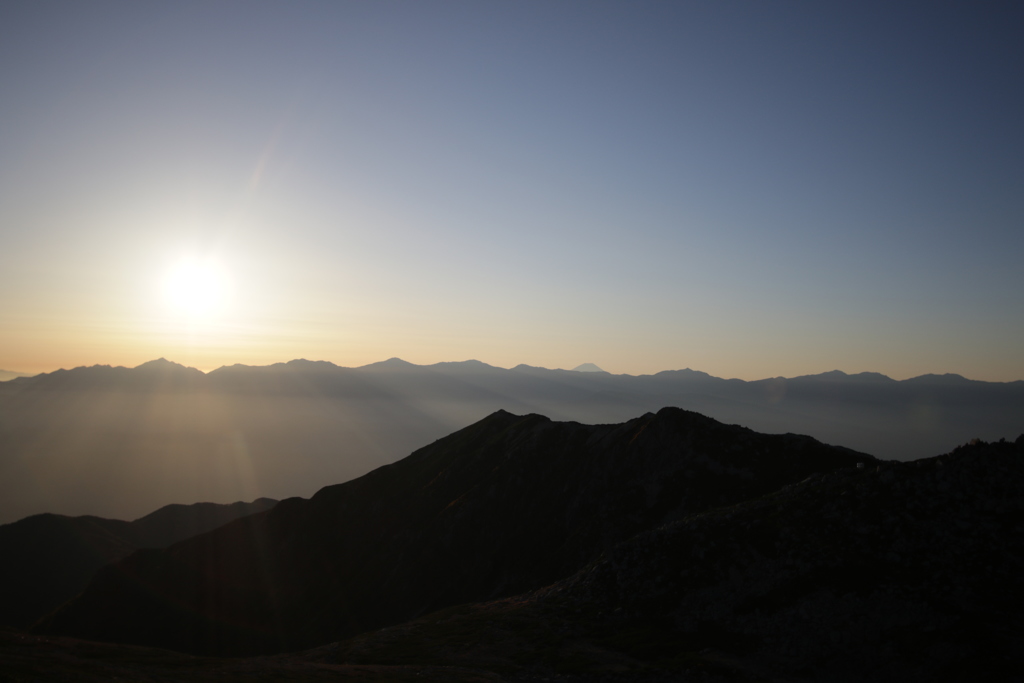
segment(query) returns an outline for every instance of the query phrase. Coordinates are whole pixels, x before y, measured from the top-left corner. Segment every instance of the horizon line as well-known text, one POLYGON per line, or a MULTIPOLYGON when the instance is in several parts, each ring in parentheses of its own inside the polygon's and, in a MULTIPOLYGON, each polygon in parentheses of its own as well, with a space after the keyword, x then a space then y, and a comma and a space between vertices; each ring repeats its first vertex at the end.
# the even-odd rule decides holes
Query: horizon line
MULTIPOLYGON (((328 360, 314 360, 299 358, 260 365, 241 363, 227 364, 206 370, 161 357, 132 366, 103 364, 83 365, 32 374, 0 369, 4 373, 9 373, 15 376, 1 382, 11 381, 15 379, 26 379, 63 372, 95 368, 102 368, 135 370, 148 365, 162 362, 207 375, 230 368, 264 368, 295 363, 324 364, 343 370, 360 370, 390 363, 394 365, 401 364, 419 368, 428 368, 447 365, 477 364, 498 370, 511 371, 522 368, 552 372, 569 372, 580 375, 626 377, 651 377, 666 373, 689 372, 724 381, 736 381, 748 383, 782 379, 789 380, 808 378, 817 378, 827 375, 850 377, 870 376, 895 382, 901 382, 928 377, 945 377, 992 384, 1010 384, 1024 381, 1023 379, 998 381, 972 379, 958 373, 926 373, 898 379, 877 371, 848 372, 836 369, 787 377, 778 375, 749 380, 733 377, 722 377, 688 367, 662 370, 654 373, 644 373, 635 375, 628 373, 614 373, 606 371, 584 371, 562 368, 550 368, 520 363, 511 367, 503 367, 475 359, 467 359, 459 361, 442 361, 426 364, 412 363, 397 356, 357 366, 344 366, 328 360)), ((585 362, 579 365, 593 364, 585 362)))

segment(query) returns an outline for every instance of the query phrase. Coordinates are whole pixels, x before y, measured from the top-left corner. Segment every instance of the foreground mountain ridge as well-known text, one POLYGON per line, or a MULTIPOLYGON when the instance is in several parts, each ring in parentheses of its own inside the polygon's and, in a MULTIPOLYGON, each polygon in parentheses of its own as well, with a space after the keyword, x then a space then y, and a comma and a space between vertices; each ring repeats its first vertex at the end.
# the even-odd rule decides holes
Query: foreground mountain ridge
POLYGON ((203 654, 245 654, 299 649, 407 620, 446 606, 495 598, 538 588, 572 573, 604 551, 638 533, 697 512, 763 495, 813 474, 875 462, 873 457, 797 435, 764 435, 679 409, 669 408, 621 424, 592 426, 552 421, 539 415, 515 416, 503 410, 359 479, 323 489, 310 499, 286 499, 272 509, 159 551, 140 551, 100 571, 84 593, 42 622, 40 632, 164 647, 203 654))
MULTIPOLYGON (((0 665, 15 680, 51 681, 124 679, 163 681, 265 680, 326 681, 341 676, 353 681, 651 681, 988 681, 1018 680, 1024 671, 1024 500, 1024 437, 1014 442, 974 442, 941 456, 901 464, 854 456, 849 466, 822 471, 769 492, 705 510, 689 511, 607 546, 576 571, 554 582, 508 597, 453 606, 384 629, 372 630, 305 652, 254 658, 195 658, 160 650, 0 631, 0 665)), ((731 486, 747 481, 748 452, 730 449, 744 442, 721 437, 750 431, 713 424, 705 435, 733 460, 695 459, 731 486)), ((470 428, 447 447, 495 444, 486 434, 519 429, 529 434, 547 421, 528 415, 525 424, 509 424, 505 413, 470 428)), ((634 443, 650 431, 671 434, 653 424, 662 413, 619 426, 634 443)), ((457 476, 445 454, 426 447, 410 458, 417 469, 440 458, 450 479, 457 476)), ((358 498, 344 485, 326 489, 323 502, 346 497, 350 513, 358 498)), ((708 426, 701 416, 683 415, 690 428, 708 426)), ((590 448, 614 436, 607 431, 584 443, 590 448)), ((254 530, 248 517, 234 526, 254 530)), ((314 501, 291 501, 301 509, 314 501)), ((360 487, 374 489, 367 476, 360 487)), ((507 460, 513 449, 497 452, 507 460)))
POLYGON ((509 675, 511 680, 750 681, 803 680, 840 681, 1011 681, 1024 676, 1024 501, 1024 437, 1014 442, 972 443, 944 455, 909 463, 887 462, 819 474, 759 498, 689 516, 627 539, 567 579, 516 597, 450 609, 386 630, 365 634, 308 653, 311 660, 350 665, 416 662, 422 666, 457 666, 509 675))

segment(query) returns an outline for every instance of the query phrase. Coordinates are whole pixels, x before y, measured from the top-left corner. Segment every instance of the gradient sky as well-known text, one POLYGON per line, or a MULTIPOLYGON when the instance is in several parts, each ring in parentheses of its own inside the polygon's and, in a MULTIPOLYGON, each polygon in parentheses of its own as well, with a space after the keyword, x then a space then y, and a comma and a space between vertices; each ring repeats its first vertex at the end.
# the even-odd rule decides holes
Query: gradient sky
POLYGON ((1024 6, 1016 3, 576 2, 97 2, 2 2, 0 13, 0 368, 31 372, 98 363, 133 365, 161 356, 204 369, 237 362, 263 364, 303 357, 353 366, 397 356, 418 364, 474 358, 499 366, 571 367, 588 360, 610 371, 637 374, 686 367, 747 379, 832 370, 883 372, 897 378, 949 371, 984 380, 1024 380, 1024 6), (161 295, 163 277, 184 258, 216 261, 230 282, 230 300, 214 314, 198 319, 171 308, 161 295))

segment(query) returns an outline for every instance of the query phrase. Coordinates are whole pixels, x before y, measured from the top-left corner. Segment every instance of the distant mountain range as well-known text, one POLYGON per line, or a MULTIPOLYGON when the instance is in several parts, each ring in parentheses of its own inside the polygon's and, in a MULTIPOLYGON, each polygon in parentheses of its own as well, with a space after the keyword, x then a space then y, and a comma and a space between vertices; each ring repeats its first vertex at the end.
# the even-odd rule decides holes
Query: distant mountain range
POLYGON ((497 368, 475 361, 419 366, 395 359, 358 368, 301 360, 261 367, 234 365, 205 373, 161 359, 133 368, 97 366, 64 370, 0 383, 0 523, 43 512, 131 519, 163 504, 203 500, 218 502, 310 495, 323 486, 352 479, 501 409, 520 414, 536 413, 589 424, 614 423, 667 406, 676 406, 764 432, 800 433, 882 457, 907 460, 944 452, 973 438, 992 440, 1024 432, 1024 382, 994 383, 972 381, 956 375, 929 375, 899 382, 875 373, 848 375, 840 372, 750 382, 721 379, 690 369, 635 376, 529 367, 497 368))
POLYGON ((132 522, 87 516, 72 517, 50 514, 35 515, 7 525, 0 525, 0 616, 0 625, 26 627, 81 591, 100 567, 125 557, 140 548, 162 548, 211 530, 235 519, 269 509, 278 501, 259 499, 249 503, 239 502, 228 505, 205 503, 169 505, 132 522))
POLYGON ((37 624, 32 635, 0 635, 0 666, 17 679, 64 680, 72 670, 82 680, 212 681, 224 679, 313 681, 342 676, 352 680, 539 681, 1016 680, 1024 669, 1024 526, 1024 440, 966 444, 945 455, 909 462, 887 462, 800 436, 762 434, 668 407, 621 424, 591 426, 499 412, 356 480, 323 489, 309 500, 293 499, 164 549, 141 550, 99 570, 83 592, 37 624), (129 643, 210 655, 292 652, 253 659, 184 658, 129 643))

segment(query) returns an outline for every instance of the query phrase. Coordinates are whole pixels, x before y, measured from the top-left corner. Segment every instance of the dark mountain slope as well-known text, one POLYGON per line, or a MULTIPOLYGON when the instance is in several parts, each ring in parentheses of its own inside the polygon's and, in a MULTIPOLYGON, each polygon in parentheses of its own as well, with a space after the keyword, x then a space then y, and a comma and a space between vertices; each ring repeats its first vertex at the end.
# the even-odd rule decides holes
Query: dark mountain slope
POLYGON ((703 510, 759 496, 809 476, 874 460, 868 456, 796 435, 764 435, 681 410, 667 408, 623 424, 590 426, 500 412, 356 480, 321 490, 311 500, 287 499, 268 512, 252 516, 161 551, 142 551, 100 571, 87 590, 42 624, 43 632, 209 653, 263 652, 304 647, 405 620, 449 605, 509 595, 543 586, 573 572, 605 550, 638 533, 703 510))
POLYGON ((502 677, 489 672, 456 667, 335 665, 296 655, 248 658, 225 658, 197 657, 161 649, 40 636, 0 627, 0 681, 7 683, 108 683, 115 681, 134 683, 281 683, 437 683, 501 683, 502 677))
POLYGON ((250 503, 239 502, 227 506, 207 503, 167 506, 133 522, 87 516, 71 517, 49 514, 37 515, 0 527, 0 619, 0 625, 26 627, 80 592, 100 567, 127 556, 139 548, 159 548, 211 530, 240 517, 265 510, 277 503, 269 499, 259 499, 250 503))
POLYGON ((254 657, 200 657, 158 648, 92 642, 75 639, 38 636, 0 627, 0 680, 4 683, 110 683, 116 681, 135 683, 219 683, 243 681, 249 683, 380 683, 502 683, 501 676, 489 672, 449 666, 438 667, 406 666, 359 666, 333 665, 296 654, 254 657))
POLYGON ((259 498, 250 503, 236 502, 231 504, 197 503, 188 505, 180 504, 168 505, 130 523, 132 528, 138 534, 136 545, 141 548, 162 548, 211 530, 239 518, 267 510, 276 505, 278 501, 267 498, 259 498))
POLYGON ((557 674, 576 674, 587 680, 730 680, 902 681, 1019 681, 1024 672, 1024 435, 1014 443, 973 444, 939 457, 908 463, 882 463, 815 476, 762 498, 688 517, 629 539, 569 578, 532 593, 487 604, 460 606, 384 631, 369 633, 309 654, 312 659, 350 663, 455 664, 511 674, 515 680, 541 680, 557 674))

